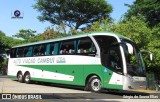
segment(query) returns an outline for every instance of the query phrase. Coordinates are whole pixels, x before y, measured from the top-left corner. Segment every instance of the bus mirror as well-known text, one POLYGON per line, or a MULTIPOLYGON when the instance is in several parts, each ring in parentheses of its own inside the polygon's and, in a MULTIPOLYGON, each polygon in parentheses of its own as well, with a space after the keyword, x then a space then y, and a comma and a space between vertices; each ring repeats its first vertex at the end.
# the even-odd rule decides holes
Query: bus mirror
POLYGON ((152 61, 153 61, 153 53, 149 52, 151 51, 142 50, 139 52, 144 53, 149 53, 149 60, 152 61))
POLYGON ((133 55, 133 46, 131 44, 127 43, 126 43, 128 51, 129 54, 133 55))

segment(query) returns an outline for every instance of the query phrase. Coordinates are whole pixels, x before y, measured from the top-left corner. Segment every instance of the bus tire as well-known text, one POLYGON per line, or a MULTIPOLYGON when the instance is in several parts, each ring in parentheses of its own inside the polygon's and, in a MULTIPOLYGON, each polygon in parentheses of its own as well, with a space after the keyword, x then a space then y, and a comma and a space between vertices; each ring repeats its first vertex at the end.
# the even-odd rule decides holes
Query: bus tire
POLYGON ((31 82, 30 78, 31 80, 30 73, 26 73, 24 76, 24 81, 26 84, 30 84, 31 82))
POLYGON ((88 81, 88 85, 87 85, 90 91, 95 92, 101 92, 102 90, 101 81, 99 77, 95 75, 93 76, 91 76, 88 81))
POLYGON ((22 82, 24 82, 22 73, 20 71, 17 75, 17 78, 18 82, 24 83, 22 82))

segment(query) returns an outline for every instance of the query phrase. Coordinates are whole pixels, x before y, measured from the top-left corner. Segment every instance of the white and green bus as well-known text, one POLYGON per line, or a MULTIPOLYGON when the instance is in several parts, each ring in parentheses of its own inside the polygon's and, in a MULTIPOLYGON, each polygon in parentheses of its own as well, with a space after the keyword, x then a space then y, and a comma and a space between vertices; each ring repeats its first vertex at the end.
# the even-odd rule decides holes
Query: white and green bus
POLYGON ((97 92, 101 91, 103 89, 131 90, 144 89, 146 88, 146 81, 145 68, 143 60, 139 50, 133 42, 127 38, 121 35, 113 33, 105 32, 93 32, 89 33, 67 37, 48 40, 26 44, 20 46, 16 46, 11 49, 10 57, 8 64, 8 76, 12 78, 16 78, 20 82, 30 83, 32 81, 38 81, 55 83, 67 85, 73 85, 84 86, 85 89, 97 92))

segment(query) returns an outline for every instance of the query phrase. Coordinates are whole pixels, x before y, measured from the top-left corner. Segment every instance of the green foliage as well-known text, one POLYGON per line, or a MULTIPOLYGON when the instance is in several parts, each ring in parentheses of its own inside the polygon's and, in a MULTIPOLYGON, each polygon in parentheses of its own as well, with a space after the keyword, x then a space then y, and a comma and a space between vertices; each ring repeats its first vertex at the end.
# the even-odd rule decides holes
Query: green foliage
POLYGON ((16 45, 28 43, 32 42, 36 42, 38 41, 51 39, 55 38, 59 38, 64 36, 68 36, 67 31, 66 33, 66 29, 64 25, 60 25, 56 27, 56 30, 54 30, 54 28, 47 27, 45 31, 43 33, 39 34, 35 34, 36 32, 36 31, 29 29, 26 30, 22 29, 18 31, 20 32, 15 35, 13 35, 13 37, 22 38, 23 40, 14 39, 13 43, 14 42, 13 44, 12 42, 12 45, 16 45))
POLYGON ((59 25, 59 29, 57 26, 57 30, 54 30, 54 28, 49 28, 51 27, 46 28, 46 29, 43 33, 38 35, 40 41, 41 40, 46 40, 50 39, 63 37, 63 33, 61 32, 61 28, 59 25))
POLYGON ((127 37, 131 39, 133 41, 138 44, 138 47, 142 49, 146 49, 148 44, 150 41, 152 37, 152 31, 151 29, 147 27, 147 23, 146 23, 142 20, 138 19, 135 17, 131 17, 130 19, 126 19, 124 23, 123 21, 118 23, 119 24, 115 24, 111 30, 111 31, 122 34, 127 37))
POLYGON ((143 17, 144 15, 144 21, 147 22, 149 23, 147 24, 151 27, 155 27, 154 26, 160 23, 160 15, 159 17, 160 13, 160 0, 136 0, 133 5, 128 5, 130 8, 126 14, 127 19, 128 18, 131 18, 133 16, 138 16, 140 13, 143 17))
MULTIPOLYGON (((1 61, 0 66, 0 74, 6 75, 7 73, 7 69, 8 59, 3 59, 3 61, 1 61)), ((1 59, 1 58, 0 57, 0 59, 1 59)))
POLYGON ((36 31, 29 29, 24 30, 26 29, 24 29, 22 29, 18 31, 20 32, 12 36, 14 37, 21 38, 27 41, 28 43, 30 38, 35 36, 36 31))
POLYGON ((160 25, 159 27, 160 24, 156 26, 152 29, 152 37, 150 38, 150 42, 147 47, 148 49, 149 50, 154 53, 154 59, 153 63, 151 63, 150 67, 155 68, 156 68, 155 71, 159 72, 160 75, 160 25))
POLYGON ((17 39, 13 39, 12 37, 5 36, 1 37, 4 38, 0 41, 3 43, 4 47, 3 49, 6 51, 10 49, 12 47, 21 43, 22 43, 22 41, 17 39))
POLYGON ((5 36, 5 33, 0 30, 0 37, 3 36, 5 36))
MULTIPOLYGON (((12 44, 11 39, 13 38, 5 36, 5 32, 4 34, 1 30, 0 32, 0 54, 2 54, 8 51, 9 51, 10 44, 12 44)), ((7 63, 5 65, 5 60, 1 55, 0 58, 0 72, 3 66, 4 67, 7 63)))
POLYGON ((3 53, 4 48, 5 46, 2 40, 3 40, 4 35, 5 36, 3 32, 1 30, 0 33, 0 54, 3 53))
POLYGON ((108 31, 112 28, 113 24, 114 24, 112 20, 106 19, 100 19, 96 22, 93 22, 92 26, 89 27, 84 30, 83 32, 87 32, 96 31, 108 31))
MULTIPOLYGON (((13 39, 12 37, 5 36, 5 35, 1 30, 0 33, 0 54, 7 53, 8 55, 11 48, 12 47, 19 44, 24 43, 22 41, 17 39, 13 39)), ((0 68, 1 74, 6 74, 7 70, 6 72, 7 69, 8 59, 4 58, 1 56, 0 57, 0 68)))
POLYGON ((5 52, 10 49, 13 43, 13 38, 6 36, 5 35, 1 30, 0 32, 0 54, 4 53, 5 52))
POLYGON ((90 25, 94 22, 97 21, 102 18, 110 18, 110 15, 109 15, 112 10, 112 9, 111 5, 108 4, 106 0, 37 0, 37 2, 33 7, 42 14, 37 18, 41 21, 48 21, 52 23, 53 24, 59 25, 63 24, 74 29, 80 29, 80 26, 85 25, 90 25))

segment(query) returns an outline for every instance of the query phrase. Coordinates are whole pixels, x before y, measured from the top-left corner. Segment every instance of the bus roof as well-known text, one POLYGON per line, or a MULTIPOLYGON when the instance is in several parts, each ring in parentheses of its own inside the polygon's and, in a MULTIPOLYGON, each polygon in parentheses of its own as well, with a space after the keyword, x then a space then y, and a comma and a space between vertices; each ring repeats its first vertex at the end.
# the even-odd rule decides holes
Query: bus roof
POLYGON ((12 47, 12 48, 21 47, 33 45, 45 43, 47 43, 59 41, 71 39, 85 37, 91 35, 107 35, 116 36, 120 38, 128 39, 130 39, 122 35, 116 33, 110 32, 100 31, 98 32, 90 32, 82 34, 80 34, 69 36, 64 37, 60 38, 56 38, 47 40, 43 40, 41 41, 35 42, 24 44, 17 46, 12 47))

